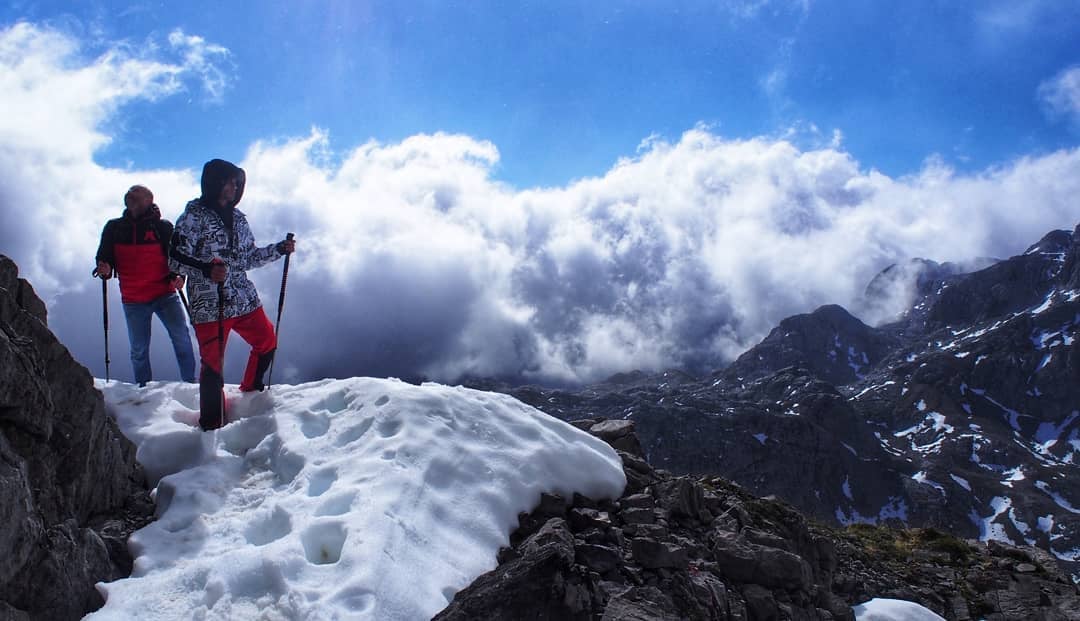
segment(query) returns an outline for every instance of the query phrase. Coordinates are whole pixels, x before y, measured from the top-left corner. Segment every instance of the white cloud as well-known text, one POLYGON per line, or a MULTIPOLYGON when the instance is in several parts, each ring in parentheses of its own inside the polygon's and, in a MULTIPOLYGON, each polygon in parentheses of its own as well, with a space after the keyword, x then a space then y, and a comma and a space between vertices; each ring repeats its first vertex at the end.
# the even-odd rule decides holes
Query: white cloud
MULTIPOLYGON (((702 125, 669 142, 653 135, 601 177, 585 178, 564 187, 517 190, 491 178, 500 158, 496 145, 464 135, 435 133, 388 144, 371 141, 332 158, 329 133, 319 129, 290 141, 254 143, 240 163, 249 173, 243 208, 260 242, 274 242, 293 230, 300 241, 292 262, 276 381, 365 374, 454 379, 464 374, 567 381, 591 380, 632 368, 714 368, 752 345, 782 318, 830 302, 853 307, 872 276, 892 262, 915 256, 941 261, 1016 254, 1050 229, 1075 225, 1075 196, 1080 195, 1080 149, 1020 160, 982 173, 961 176, 932 158, 918 174, 897 180, 865 168, 811 125, 818 147, 800 147, 780 137, 728 140, 702 125)), ((181 205, 198 192, 192 171, 123 171, 97 166, 91 155, 106 139, 101 128, 124 100, 167 96, 184 75, 200 75, 198 66, 109 56, 79 62, 73 43, 52 32, 23 26, 0 33, 0 100, 49 113, 23 127, 0 119, 0 163, 7 173, 0 183, 0 250, 12 257, 51 304, 50 323, 77 357, 100 375, 100 338, 95 284, 87 277, 102 223, 118 213, 123 190, 136 181, 151 186, 163 206, 181 205), (53 103, 54 83, 77 84, 70 104, 53 103), (144 76, 113 92, 99 87, 119 74, 144 76)), ((251 272, 272 315, 275 311, 281 264, 251 272)), ((157 338, 160 377, 174 373, 164 338, 157 338)), ((240 365, 244 347, 230 347, 230 359, 240 365)), ((113 373, 123 378, 127 364, 116 364, 113 373)))
POLYGON ((1066 118, 1080 128, 1080 65, 1074 65, 1062 71, 1052 78, 1043 82, 1038 89, 1038 96, 1051 118, 1066 118))
POLYGON ((84 232, 99 230, 105 219, 120 215, 124 190, 135 182, 150 185, 161 197, 197 186, 189 171, 125 171, 101 167, 93 161, 93 154, 112 139, 103 130, 124 104, 137 99, 154 101, 176 93, 194 72, 207 70, 208 62, 198 66, 137 55, 126 43, 117 43, 95 57, 86 57, 78 42, 61 32, 22 22, 0 30, 0 99, 5 114, 0 115, 0 166, 5 172, 0 191, 0 251, 19 250, 22 269, 34 274, 36 286, 52 293, 61 293, 73 287, 82 289, 82 268, 97 248, 97 237, 84 232))
POLYGON ((193 72, 200 77, 202 86, 213 101, 221 101, 228 83, 226 76, 220 65, 229 58, 229 50, 225 47, 207 42, 201 37, 194 35, 186 35, 181 29, 171 31, 167 39, 174 50, 183 54, 183 66, 185 70, 193 72))
MULTIPOLYGON (((261 239, 275 240, 291 229, 302 240, 290 280, 290 328, 296 343, 333 343, 340 353, 293 351, 300 368, 431 376, 449 380, 464 374, 506 374, 575 381, 636 367, 715 366, 745 350, 783 318, 834 301, 854 308, 869 280, 887 264, 912 256, 958 261, 977 256, 1014 254, 1052 228, 1072 225, 1071 197, 1079 190, 1080 151, 1022 160, 978 175, 962 176, 931 159, 919 174, 902 180, 863 170, 849 154, 829 147, 806 151, 780 139, 727 140, 698 127, 672 143, 653 138, 638 157, 625 158, 604 176, 582 180, 565 187, 518 191, 490 180, 498 154, 492 145, 460 135, 419 135, 398 144, 367 143, 353 150, 340 165, 317 163, 330 138, 322 131, 288 144, 254 146, 244 161, 250 183, 244 204, 261 239)), ((276 289, 275 269, 258 275, 267 300, 276 289)))

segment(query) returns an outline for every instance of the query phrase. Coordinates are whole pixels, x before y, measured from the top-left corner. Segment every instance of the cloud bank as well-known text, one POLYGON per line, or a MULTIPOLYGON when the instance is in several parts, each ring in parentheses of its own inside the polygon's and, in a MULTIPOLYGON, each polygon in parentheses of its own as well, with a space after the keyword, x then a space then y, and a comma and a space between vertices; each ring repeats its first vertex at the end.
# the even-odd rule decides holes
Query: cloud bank
MULTIPOLYGON (((453 380, 470 375, 543 382, 587 382, 622 370, 678 367, 703 372, 719 367, 761 339, 781 318, 832 302, 855 308, 868 281, 887 265, 913 256, 945 261, 1017 254, 1051 229, 1076 225, 1075 196, 1080 195, 1080 149, 1026 158, 975 174, 960 175, 931 158, 916 175, 892 179, 860 164, 836 142, 821 148, 801 148, 779 136, 731 140, 702 125, 671 141, 653 137, 601 177, 580 179, 561 187, 522 190, 497 182, 498 146, 471 136, 438 133, 335 151, 329 132, 320 128, 293 140, 252 144, 238 163, 247 170, 248 184, 241 206, 262 244, 295 232, 300 243, 291 265, 275 382, 364 375, 453 380)), ((0 33, 0 98, 40 112, 22 123, 0 118, 0 161, 10 173, 0 183, 0 251, 12 257, 50 305, 50 323, 78 359, 102 376, 99 286, 87 277, 102 224, 119 213, 122 194, 133 182, 149 185, 170 220, 198 193, 197 161, 187 170, 115 170, 96 165, 92 154, 107 138, 98 129, 127 99, 168 96, 178 81, 225 74, 207 70, 205 54, 169 63, 112 54, 80 61, 72 42, 52 32, 20 24, 0 33), (59 84, 82 84, 69 102, 49 103, 59 84), (103 88, 121 76, 123 88, 103 88)), ((251 272, 272 319, 276 312, 281 263, 251 272)), ((115 311, 113 342, 114 378, 128 375, 122 313, 115 311)), ((163 333, 155 333, 155 375, 171 379, 177 375, 163 333)), ((232 346, 226 375, 238 375, 245 348, 232 346)))

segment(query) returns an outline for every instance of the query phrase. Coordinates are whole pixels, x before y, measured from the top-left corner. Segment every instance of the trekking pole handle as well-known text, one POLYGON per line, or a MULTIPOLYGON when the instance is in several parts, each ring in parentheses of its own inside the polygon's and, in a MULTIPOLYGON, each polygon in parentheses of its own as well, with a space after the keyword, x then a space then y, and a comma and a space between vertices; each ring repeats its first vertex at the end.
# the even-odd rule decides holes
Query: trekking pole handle
MULTIPOLYGON (((285 295, 285 290, 287 279, 289 264, 292 252, 285 255, 285 261, 283 271, 281 288, 279 297, 278 312, 278 322, 280 323, 281 310, 284 303, 285 295)), ((290 232, 286 236, 286 241, 292 241, 294 238, 294 233, 290 232)))
MULTIPOLYGON (((281 314, 285 299, 285 292, 287 280, 289 264, 292 252, 285 255, 285 260, 283 269, 282 278, 278 304, 278 316, 277 323, 280 324, 281 314)), ((290 232, 286 236, 286 241, 290 241, 294 239, 294 233, 290 232)), ((277 332, 277 328, 275 325, 275 335, 277 332)))

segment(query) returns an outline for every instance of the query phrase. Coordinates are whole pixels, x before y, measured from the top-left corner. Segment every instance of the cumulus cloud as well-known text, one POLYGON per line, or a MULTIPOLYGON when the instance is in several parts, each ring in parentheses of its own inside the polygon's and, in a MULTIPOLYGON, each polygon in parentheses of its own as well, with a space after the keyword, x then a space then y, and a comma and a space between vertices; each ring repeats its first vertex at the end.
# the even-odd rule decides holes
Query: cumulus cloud
POLYGON ((1042 83, 1038 90, 1038 96, 1049 116, 1056 119, 1067 119, 1080 129, 1080 65, 1074 65, 1064 70, 1052 78, 1042 83))
MULTIPOLYGON (((331 133, 318 128, 293 140, 254 143, 239 164, 247 170, 248 183, 242 205, 261 244, 295 231, 300 245, 292 260, 275 381, 298 381, 330 376, 385 375, 453 381, 469 374, 548 382, 588 382, 622 370, 682 367, 701 372, 720 366, 759 340, 782 318, 833 302, 855 308, 868 281, 886 265, 916 256, 945 262, 1018 253, 1050 229, 1075 225, 1074 197, 1080 193, 1080 150, 1019 160, 978 174, 960 174, 931 159, 917 175, 896 179, 865 168, 839 146, 839 135, 814 147, 798 146, 781 137, 729 139, 702 125, 669 142, 653 136, 603 175, 558 187, 519 190, 492 178, 499 160, 498 146, 469 136, 441 133, 417 135, 395 143, 367 142, 332 158, 331 133)), ((118 171, 93 163, 94 136, 108 114, 84 115, 74 106, 52 112, 84 138, 74 151, 60 141, 2 143, 0 160, 20 173, 0 180, 0 251, 12 256, 50 304, 50 323, 81 361, 102 374, 98 289, 87 276, 101 226, 117 210, 124 188, 138 181, 153 187, 161 205, 179 205, 198 192, 193 171, 118 171)), ((20 67, 32 65, 59 80, 130 60, 74 62, 41 46, 32 54, 3 55, 4 93, 19 88, 20 67)), ((251 272, 271 316, 275 314, 281 263, 251 272)), ((158 377, 176 377, 164 337, 157 337, 154 358, 158 377)), ((159 77, 127 97, 166 94, 169 82, 159 77)), ((230 378, 238 373, 246 349, 234 344, 225 368, 230 378)), ((125 360, 114 365, 114 377, 129 373, 125 360)), ((127 342, 114 335, 114 361, 127 342)), ((30 102, 47 92, 15 94, 30 102)))

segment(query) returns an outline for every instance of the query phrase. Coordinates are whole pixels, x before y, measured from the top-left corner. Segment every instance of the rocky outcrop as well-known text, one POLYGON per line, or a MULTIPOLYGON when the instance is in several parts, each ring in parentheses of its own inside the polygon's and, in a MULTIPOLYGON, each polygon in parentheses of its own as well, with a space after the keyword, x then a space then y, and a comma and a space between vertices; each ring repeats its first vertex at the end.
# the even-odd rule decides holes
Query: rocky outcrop
POLYGON ((0 255, 0 521, 6 525, 0 533, 0 616, 10 619, 77 619, 103 604, 93 584, 126 576, 132 567, 125 544, 128 533, 150 520, 153 509, 146 490, 142 470, 135 461, 134 449, 106 414, 102 397, 89 374, 47 328, 45 306, 8 258, 0 255))
MULTIPOLYGON (((678 476, 651 467, 641 456, 620 450, 629 486, 616 501, 597 502, 579 495, 569 499, 544 494, 534 512, 519 516, 520 526, 499 556, 499 566, 457 594, 448 607, 434 618, 443 621, 498 619, 664 620, 853 619, 852 605, 878 596, 916 601, 952 621, 975 619, 1072 619, 1080 615, 1080 594, 1047 554, 1033 549, 963 541, 934 530, 895 530, 865 525, 838 531, 812 522, 782 502, 754 497, 722 477, 678 476)), ((578 425, 614 442, 627 443, 633 428, 624 424, 616 435, 601 421, 576 421, 578 425)))

